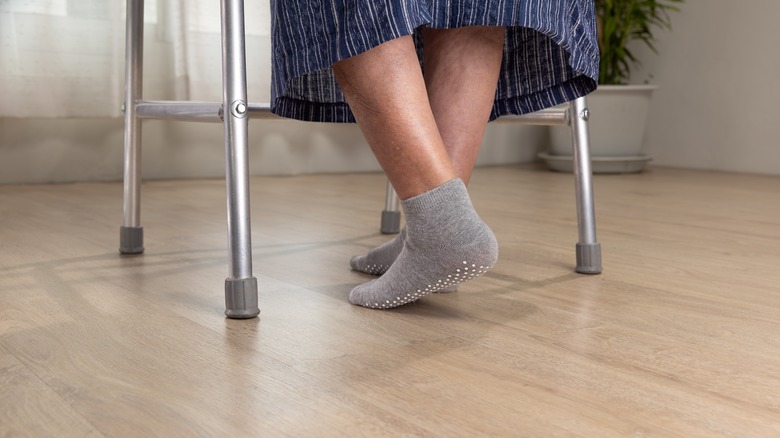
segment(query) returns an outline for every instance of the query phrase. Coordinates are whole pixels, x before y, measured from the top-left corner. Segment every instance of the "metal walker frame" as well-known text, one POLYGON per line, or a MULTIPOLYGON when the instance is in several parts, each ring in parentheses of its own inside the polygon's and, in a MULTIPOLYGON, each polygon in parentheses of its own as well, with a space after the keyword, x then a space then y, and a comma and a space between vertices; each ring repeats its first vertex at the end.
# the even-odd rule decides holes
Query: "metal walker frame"
MULTIPOLYGON (((228 218, 228 276, 225 281, 226 317, 239 319, 252 318, 259 314, 257 278, 253 277, 248 169, 248 118, 273 119, 269 104, 251 104, 247 99, 244 18, 244 0, 221 0, 222 76, 223 98, 221 103, 143 100, 143 32, 144 0, 127 0, 126 29, 124 131, 124 212, 120 235, 120 253, 125 254, 143 254, 143 229, 140 218, 141 153, 142 119, 160 119, 223 123, 225 133, 227 210, 228 218)), ((571 102, 568 109, 550 109, 527 115, 504 117, 499 121, 538 125, 571 125, 573 134, 579 241, 576 246, 577 272, 592 274, 601 273, 600 246, 596 239, 596 234, 588 138, 588 111, 584 97, 571 102)), ((398 232, 400 223, 400 201, 388 180, 386 206, 382 213, 381 228, 383 233, 398 232)))

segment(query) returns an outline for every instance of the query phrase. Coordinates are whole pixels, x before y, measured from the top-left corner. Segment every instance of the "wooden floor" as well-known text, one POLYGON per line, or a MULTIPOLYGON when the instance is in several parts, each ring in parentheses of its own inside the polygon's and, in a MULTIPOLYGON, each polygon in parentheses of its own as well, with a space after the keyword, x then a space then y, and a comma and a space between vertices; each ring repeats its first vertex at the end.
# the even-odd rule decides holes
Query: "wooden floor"
POLYGON ((590 277, 573 273, 576 228, 572 176, 527 166, 478 169, 470 187, 474 204, 498 236, 502 251, 495 271, 452 294, 432 296, 393 311, 368 310, 348 304, 348 290, 370 277, 348 270, 348 258, 386 240, 377 233, 379 212, 383 206, 384 178, 375 174, 256 178, 252 180, 254 268, 260 283, 261 318, 239 322, 223 318, 223 282, 226 275, 225 192, 222 180, 148 182, 143 187, 144 256, 120 256, 117 251, 123 187, 116 183, 0 187, 0 436, 368 436, 515 437, 579 436, 780 437, 780 178, 661 169, 637 175, 602 175, 595 178, 599 238, 604 251, 604 274, 590 277))

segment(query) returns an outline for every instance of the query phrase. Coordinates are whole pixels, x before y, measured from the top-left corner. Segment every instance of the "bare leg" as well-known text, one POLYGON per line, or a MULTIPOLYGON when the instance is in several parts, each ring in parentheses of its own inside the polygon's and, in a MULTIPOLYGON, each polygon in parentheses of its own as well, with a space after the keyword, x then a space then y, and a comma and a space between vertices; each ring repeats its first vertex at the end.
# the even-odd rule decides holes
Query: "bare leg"
POLYGON ((336 63, 333 68, 337 80, 371 148, 401 199, 406 199, 437 187, 456 177, 443 143, 430 107, 424 81, 411 36, 406 36, 387 42, 359 55, 336 63))
POLYGON ((450 29, 423 29, 425 77, 426 86, 432 111, 452 165, 458 177, 468 184, 483 138, 494 100, 502 59, 506 27, 487 27, 481 26, 450 29))
MULTIPOLYGON (((369 143, 401 198, 405 200, 405 187, 396 186, 395 176, 408 182, 411 173, 420 174, 424 169, 408 169, 409 159, 424 158, 442 161, 439 144, 443 144, 455 174, 468 184, 482 141, 495 95, 502 58, 505 27, 476 26, 451 29, 423 29, 425 74, 424 84, 420 82, 420 72, 410 36, 391 41, 353 58, 348 59, 334 65, 334 71, 352 109, 361 125, 369 143), (430 109, 423 118, 416 111, 409 112, 410 107, 430 109), (396 172, 399 162, 407 169, 402 174, 396 172), (384 82, 380 88, 371 78, 381 78, 384 82), (398 150, 398 145, 413 145, 409 150, 398 150), (405 138, 398 138, 399 129, 409 133, 405 138), (367 88, 375 91, 368 95, 362 92, 367 88)), ((409 181, 413 192, 421 193, 420 187, 429 187, 436 175, 430 181, 409 181)), ((448 170, 443 166, 437 166, 443 176, 448 170)))

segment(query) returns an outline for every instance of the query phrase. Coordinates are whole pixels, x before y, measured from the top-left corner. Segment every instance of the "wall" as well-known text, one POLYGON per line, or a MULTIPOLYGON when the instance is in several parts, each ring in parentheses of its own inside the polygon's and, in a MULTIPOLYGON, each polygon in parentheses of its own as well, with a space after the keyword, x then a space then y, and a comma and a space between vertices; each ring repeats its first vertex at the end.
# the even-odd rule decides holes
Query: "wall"
MULTIPOLYGON (((118 180, 122 178, 123 142, 123 120, 114 118, 90 119, 50 119, 0 118, 0 183, 25 183, 118 180)), ((273 121, 253 120, 250 124, 250 170, 253 175, 290 175, 303 173, 376 171, 381 170, 356 125, 317 124, 282 120, 273 121)), ((224 173, 224 136, 221 125, 158 121, 150 120, 143 123, 143 177, 152 179, 222 177, 224 173)), ((496 124, 489 127, 477 165, 505 164, 534 161, 538 149, 546 143, 547 130, 543 127, 496 124)), ((152 25, 148 25, 145 34, 144 97, 151 99, 172 99, 175 87, 171 63, 164 60, 171 58, 172 48, 152 25)), ((252 35, 247 38, 250 101, 267 102, 270 98, 270 40, 266 37, 252 35)), ((210 67, 202 69, 212 76, 206 82, 219 81, 220 42, 218 34, 195 41, 198 50, 212 55, 201 57, 210 67)), ((198 82, 193 84, 198 99, 215 101, 220 99, 219 86, 212 89, 198 82)), ((266 9, 255 6, 250 9, 257 13, 250 18, 262 23, 268 20, 266 9)))
POLYGON ((651 82, 662 86, 654 98, 644 145, 645 151, 653 156, 655 165, 780 175, 780 58, 780 27, 776 24, 780 13, 780 3, 776 0, 754 0, 739 2, 731 0, 686 0, 679 13, 673 13, 673 31, 660 33, 657 44, 659 56, 640 46, 635 50, 644 64, 634 71, 634 82, 640 83, 651 76, 651 82))
MULTIPOLYGON (((25 183, 118 180, 122 178, 123 122, 118 119, 0 119, 0 183, 25 183)), ((250 170, 253 175, 291 175, 303 173, 379 171, 379 167, 356 125, 314 124, 283 120, 276 121, 254 120, 250 122, 250 170)), ((143 177, 152 179, 222 177, 224 173, 224 136, 221 124, 201 124, 181 122, 145 121, 143 131, 143 177)), ((539 145, 545 143, 546 131, 540 127, 514 126, 503 124, 490 127, 477 165, 501 164, 533 161, 539 145)))

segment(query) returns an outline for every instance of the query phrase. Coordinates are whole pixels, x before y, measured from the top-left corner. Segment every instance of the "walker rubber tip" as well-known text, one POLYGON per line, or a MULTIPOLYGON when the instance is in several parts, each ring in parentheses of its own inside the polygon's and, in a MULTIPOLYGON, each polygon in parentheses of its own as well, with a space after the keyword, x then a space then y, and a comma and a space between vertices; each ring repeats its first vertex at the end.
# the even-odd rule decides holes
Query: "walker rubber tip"
POLYGON ((583 244, 577 243, 576 248, 576 257, 577 263, 576 272, 586 274, 600 274, 602 271, 601 256, 601 247, 599 243, 591 244, 583 244))
POLYGON ((126 227, 122 226, 120 229, 120 246, 119 251, 123 254, 140 254, 144 252, 143 239, 143 227, 126 227))
POLYGON ((258 305, 258 292, 257 279, 253 277, 242 279, 225 279, 225 295, 226 309, 225 314, 228 318, 235 319, 247 319, 256 317, 260 312, 258 305))

